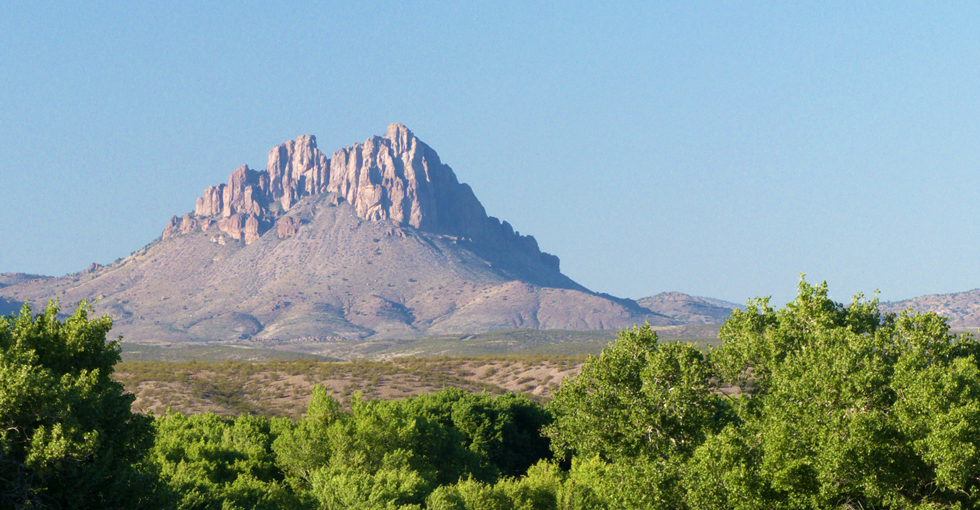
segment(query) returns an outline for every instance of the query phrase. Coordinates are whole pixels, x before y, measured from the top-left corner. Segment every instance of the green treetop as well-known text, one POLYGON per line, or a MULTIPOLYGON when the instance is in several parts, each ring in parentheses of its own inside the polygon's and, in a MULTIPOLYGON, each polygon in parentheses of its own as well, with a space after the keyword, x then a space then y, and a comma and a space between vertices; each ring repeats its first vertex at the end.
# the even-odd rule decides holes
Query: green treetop
POLYGON ((24 305, 19 315, 0 317, 0 508, 19 507, 44 508, 138 508, 147 493, 148 485, 139 486, 142 476, 134 467, 152 442, 150 419, 130 413, 133 395, 124 394, 122 386, 111 379, 114 364, 119 360, 118 342, 105 342, 112 323, 108 317, 89 319, 90 307, 83 301, 71 316, 62 321, 58 319, 59 306, 49 303, 43 313, 34 315, 29 305, 24 305))

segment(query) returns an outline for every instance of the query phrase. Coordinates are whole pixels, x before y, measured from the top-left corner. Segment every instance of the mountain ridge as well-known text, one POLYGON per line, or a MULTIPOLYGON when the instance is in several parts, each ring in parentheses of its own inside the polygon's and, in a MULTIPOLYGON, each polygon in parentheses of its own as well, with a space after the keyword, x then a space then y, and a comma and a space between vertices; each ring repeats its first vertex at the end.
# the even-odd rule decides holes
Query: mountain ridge
MULTIPOLYGON (((83 299, 95 302, 95 312, 114 315, 115 331, 129 341, 168 344, 192 342, 247 342, 314 353, 344 351, 324 346, 356 343, 369 346, 373 342, 395 342, 435 335, 473 334, 518 329, 581 330, 621 329, 646 322, 656 326, 722 323, 737 305, 720 300, 669 292, 634 300, 593 292, 560 272, 560 259, 541 250, 533 236, 519 234, 509 223, 488 215, 473 192, 436 153, 401 124, 391 124, 385 136, 376 136, 337 151, 329 158, 317 148, 315 136, 305 135, 272 148, 266 169, 257 172, 244 165, 231 172, 228 182, 210 186, 195 201, 193 211, 171 219, 157 239, 128 257, 106 266, 93 263, 88 269, 58 278, 12 273, 0 274, 0 313, 14 313, 25 300, 41 303, 54 298, 69 307, 83 299)), ((980 290, 941 296, 927 296, 881 305, 884 311, 911 306, 950 315, 953 327, 980 326, 980 290)))
POLYGON ((733 309, 739 306, 722 300, 687 295, 679 292, 670 291, 636 300, 640 306, 657 313, 671 317, 685 324, 722 324, 730 316, 733 309))
POLYGON ((880 308, 885 312, 899 313, 907 309, 911 309, 920 312, 933 312, 949 318, 949 325, 953 328, 973 328, 980 327, 980 289, 943 294, 931 294, 919 296, 908 299, 881 303, 880 308))
POLYGON ((437 153, 401 124, 390 124, 385 136, 376 136, 337 151, 329 159, 318 149, 315 136, 305 135, 279 145, 269 152, 267 167, 262 171, 255 171, 244 165, 231 173, 228 183, 208 187, 196 201, 193 213, 173 217, 163 232, 163 238, 214 228, 249 244, 274 227, 280 239, 293 235, 297 225, 285 215, 300 198, 325 193, 334 193, 353 206, 357 217, 371 221, 388 220, 431 233, 459 237, 482 245, 522 250, 559 272, 559 257, 541 252, 533 236, 524 236, 514 230, 509 223, 488 215, 470 187, 458 181, 451 167, 442 163, 437 153))

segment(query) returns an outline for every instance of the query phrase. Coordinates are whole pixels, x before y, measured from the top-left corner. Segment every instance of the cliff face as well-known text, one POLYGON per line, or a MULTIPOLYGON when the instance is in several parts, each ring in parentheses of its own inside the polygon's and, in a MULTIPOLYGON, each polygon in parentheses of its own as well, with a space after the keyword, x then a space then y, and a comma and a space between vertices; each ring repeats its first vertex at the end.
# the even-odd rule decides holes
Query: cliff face
POLYGON ((208 187, 196 203, 194 212, 181 218, 173 217, 163 234, 163 238, 214 228, 249 245, 270 230, 281 239, 295 234, 299 227, 284 215, 303 197, 329 192, 337 194, 352 205, 358 217, 370 221, 389 220, 427 232, 459 238, 488 249, 505 251, 518 250, 558 272, 559 260, 556 256, 541 252, 533 237, 520 235, 508 224, 488 215, 468 185, 459 182, 451 168, 441 162, 436 152, 416 137, 402 124, 391 124, 385 137, 374 136, 363 143, 339 150, 329 159, 317 148, 315 136, 306 135, 280 145, 270 151, 266 171, 255 171, 244 165, 232 172, 228 183, 208 187))

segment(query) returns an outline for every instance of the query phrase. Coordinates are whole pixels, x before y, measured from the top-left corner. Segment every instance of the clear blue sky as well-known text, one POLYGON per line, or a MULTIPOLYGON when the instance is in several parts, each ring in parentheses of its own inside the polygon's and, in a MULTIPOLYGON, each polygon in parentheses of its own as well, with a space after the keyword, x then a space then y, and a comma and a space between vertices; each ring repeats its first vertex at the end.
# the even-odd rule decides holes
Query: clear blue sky
POLYGON ((127 256, 158 236, 171 216, 187 213, 206 186, 222 182, 241 163, 263 169, 269 148, 301 134, 315 134, 326 153, 384 132, 389 122, 404 122, 473 188, 489 213, 536 237, 542 249, 561 256, 563 272, 593 290, 635 298, 670 290, 742 302, 755 295, 770 295, 780 305, 793 297, 799 272, 812 281, 828 280, 834 298, 845 302, 853 292, 879 289, 886 300, 980 288, 980 221, 977 217, 980 171, 980 4, 812 2, 615 3, 596 7, 596 2, 401 2, 274 3, 130 2, 6 2, 0 4, 0 271, 61 275, 127 256))

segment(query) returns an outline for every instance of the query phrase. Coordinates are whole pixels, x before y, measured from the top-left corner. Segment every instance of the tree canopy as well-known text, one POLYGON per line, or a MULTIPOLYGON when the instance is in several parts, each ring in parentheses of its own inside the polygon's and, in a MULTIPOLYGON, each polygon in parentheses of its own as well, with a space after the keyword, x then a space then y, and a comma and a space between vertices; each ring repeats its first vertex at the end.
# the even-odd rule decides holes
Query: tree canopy
POLYGON ((725 509, 937 509, 976 508, 980 494, 980 345, 970 334, 951 335, 947 320, 934 314, 883 314, 876 300, 859 295, 846 305, 829 300, 826 283, 814 287, 801 279, 797 299, 777 311, 764 297, 735 312, 720 330, 721 347, 713 350, 675 343, 661 343, 650 325, 625 330, 598 356, 588 359, 578 376, 564 380, 547 407, 517 395, 476 395, 453 389, 396 401, 353 399, 348 408, 317 386, 302 421, 246 415, 228 419, 211 415, 144 417, 129 412, 132 399, 109 377, 119 356, 116 342, 106 342, 109 318, 89 319, 85 303, 62 321, 54 304, 36 316, 27 306, 17 315, 0 319, 0 508, 335 509, 725 509))
POLYGON ((57 304, 49 303, 43 312, 36 315, 26 303, 18 315, 0 317, 0 507, 63 508, 137 508, 142 504, 146 480, 139 468, 139 461, 152 443, 150 418, 130 413, 133 396, 125 394, 121 385, 111 379, 114 364, 120 359, 117 342, 105 342, 112 323, 108 317, 89 319, 90 307, 83 301, 71 316, 59 321, 57 304))
POLYGON ((689 346, 661 344, 648 326, 621 333, 615 343, 584 367, 580 376, 561 387, 550 407, 556 419, 545 431, 556 447, 576 454, 578 468, 593 472, 588 485, 599 506, 610 508, 972 508, 980 493, 980 344, 970 335, 951 335, 946 319, 933 314, 882 314, 876 300, 857 295, 848 306, 829 300, 826 283, 815 287, 801 279, 797 300, 776 311, 765 298, 751 301, 745 310, 735 310, 720 331, 721 349, 705 354, 689 346), (628 496, 632 493, 646 493, 645 499, 628 496))

